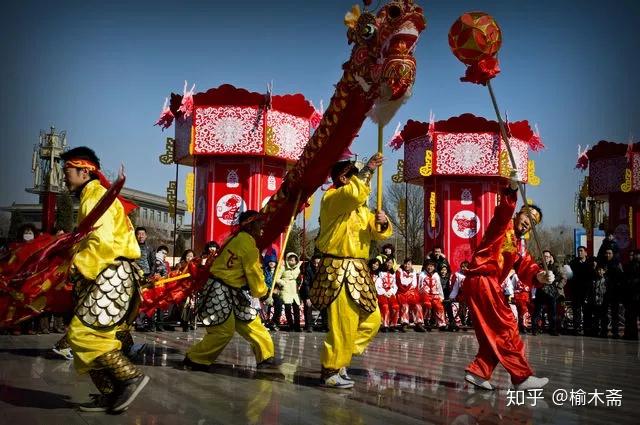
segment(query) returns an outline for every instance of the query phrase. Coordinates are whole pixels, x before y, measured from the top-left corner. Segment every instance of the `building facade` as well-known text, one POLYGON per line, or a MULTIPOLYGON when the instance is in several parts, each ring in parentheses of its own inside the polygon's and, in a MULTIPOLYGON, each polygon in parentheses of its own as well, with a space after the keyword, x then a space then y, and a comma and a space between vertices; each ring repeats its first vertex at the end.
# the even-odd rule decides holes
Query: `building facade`
MULTIPOLYGON (((157 243, 171 245, 173 241, 174 224, 173 216, 169 214, 168 203, 166 197, 161 196, 126 187, 121 190, 121 195, 135 203, 139 207, 131 218, 135 226, 144 226, 157 243)), ((13 215, 18 211, 22 217, 23 223, 31 223, 41 230, 42 226, 42 204, 15 204, 0 208, 1 210, 9 212, 13 215)), ((186 248, 191 247, 191 225, 184 224, 186 205, 182 200, 177 202, 177 227, 178 235, 182 236, 186 248)), ((78 202, 74 198, 74 224, 77 218, 78 202)))

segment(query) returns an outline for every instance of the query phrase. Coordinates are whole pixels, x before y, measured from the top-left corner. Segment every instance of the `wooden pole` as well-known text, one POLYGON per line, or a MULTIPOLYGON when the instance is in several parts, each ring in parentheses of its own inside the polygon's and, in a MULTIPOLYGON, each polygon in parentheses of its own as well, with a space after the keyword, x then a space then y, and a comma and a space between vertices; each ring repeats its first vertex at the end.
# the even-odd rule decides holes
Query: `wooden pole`
POLYGON ((298 206, 300 202, 301 196, 301 191, 297 196, 289 226, 285 234, 285 237, 280 251, 278 260, 274 274, 273 279, 272 285, 269 291, 268 298, 272 298, 273 291, 276 284, 276 280, 279 273, 282 268, 286 246, 298 211, 298 206))
POLYGON ((302 249, 301 258, 302 260, 306 260, 306 214, 306 209, 304 209, 302 215, 302 249))
MULTIPOLYGON (((173 244, 173 255, 174 253, 173 261, 173 265, 175 268, 177 255, 176 250, 177 234, 177 217, 178 189, 179 164, 176 161, 176 179, 175 177, 176 185, 176 194, 174 202, 174 215, 173 219, 174 221, 173 244)), ((183 255, 180 252, 178 255, 183 255)))
POLYGON ((411 257, 408 252, 408 209, 409 205, 408 196, 408 182, 405 181, 405 199, 404 222, 405 244, 405 258, 411 258, 411 257))
MULTIPOLYGON (((382 212, 382 200, 383 192, 382 194, 383 186, 383 166, 381 165, 378 167, 377 180, 376 208, 377 212, 382 212)), ((379 123, 378 126, 378 154, 381 155, 383 154, 383 124, 379 123)))
MULTIPOLYGON (((517 166, 511 149, 507 132, 498 107, 497 101, 492 88, 491 81, 487 81, 487 85, 498 122, 501 134, 506 146, 510 161, 513 169, 516 170, 517 166)), ((525 209, 530 221, 532 234, 541 259, 542 257, 542 248, 539 241, 535 223, 529 210, 525 209)), ((517 182, 519 191, 523 200, 524 205, 528 204, 522 182, 517 182)), ((548 272, 548 268, 546 263, 543 259, 542 264, 545 272, 548 272)))

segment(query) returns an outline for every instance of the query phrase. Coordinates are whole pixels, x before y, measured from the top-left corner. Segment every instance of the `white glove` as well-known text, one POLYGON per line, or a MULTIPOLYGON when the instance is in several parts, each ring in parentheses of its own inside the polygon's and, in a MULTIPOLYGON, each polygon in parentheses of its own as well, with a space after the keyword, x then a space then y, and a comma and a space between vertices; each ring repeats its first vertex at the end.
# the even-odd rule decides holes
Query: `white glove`
POLYGON ((547 284, 551 283, 555 280, 555 276, 553 272, 552 271, 544 272, 546 271, 541 271, 536 275, 537 279, 540 283, 547 284))
POLYGON ((273 304, 273 299, 271 296, 269 297, 264 301, 265 305, 270 306, 274 305, 273 304))

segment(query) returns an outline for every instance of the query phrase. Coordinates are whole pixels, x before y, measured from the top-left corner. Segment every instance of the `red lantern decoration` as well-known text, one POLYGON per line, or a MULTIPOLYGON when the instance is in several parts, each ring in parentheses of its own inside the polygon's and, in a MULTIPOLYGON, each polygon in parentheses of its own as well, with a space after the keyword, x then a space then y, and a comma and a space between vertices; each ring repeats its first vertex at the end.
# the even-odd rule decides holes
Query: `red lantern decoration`
POLYGON ((468 66, 466 74, 461 80, 480 84, 484 84, 500 72, 499 65, 496 56, 502 42, 501 30, 493 17, 483 12, 468 12, 459 17, 452 26, 449 32, 448 39, 451 50, 457 58, 468 66))

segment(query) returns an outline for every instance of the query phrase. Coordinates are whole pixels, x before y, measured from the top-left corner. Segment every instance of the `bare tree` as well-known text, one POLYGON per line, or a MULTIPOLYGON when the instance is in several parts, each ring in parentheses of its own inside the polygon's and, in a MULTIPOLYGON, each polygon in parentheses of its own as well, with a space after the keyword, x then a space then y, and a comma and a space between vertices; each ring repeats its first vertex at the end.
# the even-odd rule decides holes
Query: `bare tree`
MULTIPOLYGON (((541 247, 544 250, 548 250, 556 257, 557 261, 562 262, 566 257, 574 255, 573 240, 573 232, 570 226, 564 225, 560 225, 547 227, 542 223, 537 229, 541 247)), ((540 254, 538 251, 534 241, 530 239, 527 244, 529 250, 536 259, 540 261, 540 254)))
MULTIPOLYGON (((391 183, 386 188, 383 198, 383 209, 394 227, 394 231, 399 236, 396 248, 396 256, 398 260, 402 261, 405 257, 410 258, 417 262, 421 261, 424 248, 424 192, 422 187, 410 184, 405 188, 405 183, 391 183), (405 252, 405 242, 406 241, 407 249, 405 252)), ((373 198, 375 204, 375 194, 373 198)))

